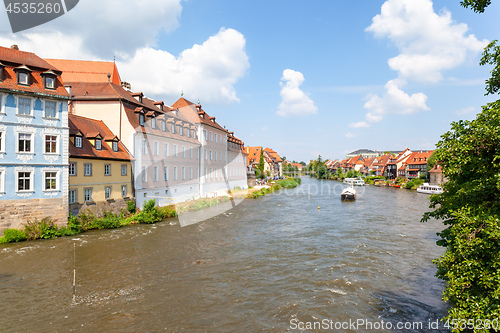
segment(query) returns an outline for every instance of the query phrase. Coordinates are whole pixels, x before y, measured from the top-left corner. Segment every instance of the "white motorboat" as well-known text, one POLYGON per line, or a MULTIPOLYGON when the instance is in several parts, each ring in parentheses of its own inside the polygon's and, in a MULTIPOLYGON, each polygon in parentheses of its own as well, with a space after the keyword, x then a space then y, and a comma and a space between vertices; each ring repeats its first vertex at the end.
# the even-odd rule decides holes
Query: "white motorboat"
POLYGON ((417 192, 419 193, 430 194, 439 194, 443 193, 443 189, 438 185, 431 185, 427 183, 425 183, 423 184, 417 188, 417 192))
POLYGON ((345 184, 353 186, 364 186, 365 184, 364 180, 363 179, 353 178, 345 178, 343 182, 345 184))
POLYGON ((345 189, 344 189, 342 193, 341 194, 341 200, 356 200, 356 191, 353 187, 349 187, 345 189))

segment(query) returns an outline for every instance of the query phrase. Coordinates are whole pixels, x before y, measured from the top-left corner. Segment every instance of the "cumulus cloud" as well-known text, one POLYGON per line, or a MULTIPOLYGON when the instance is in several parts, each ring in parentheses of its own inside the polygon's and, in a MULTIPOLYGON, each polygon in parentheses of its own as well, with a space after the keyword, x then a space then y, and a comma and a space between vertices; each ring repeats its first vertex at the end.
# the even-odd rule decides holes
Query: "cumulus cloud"
POLYGON ((413 114, 421 111, 430 110, 426 104, 427 96, 422 93, 415 93, 410 95, 401 90, 400 86, 405 83, 401 80, 390 80, 385 86, 385 92, 383 96, 373 95, 368 97, 368 101, 364 104, 364 108, 368 111, 366 115, 366 120, 371 123, 379 122, 386 114, 404 114, 402 115, 413 114))
POLYGON ((365 30, 373 33, 376 37, 387 38, 395 44, 401 53, 388 61, 390 68, 398 72, 401 78, 415 81, 436 83, 442 79, 442 71, 456 67, 464 62, 469 54, 474 55, 482 51, 488 40, 479 41, 473 34, 467 35, 468 26, 463 23, 457 23, 452 20, 450 11, 442 10, 440 14, 434 13, 432 0, 388 0, 382 5, 381 13, 374 17, 371 25, 365 30))
POLYGON ((398 78, 388 81, 384 92, 381 96, 373 94, 368 95, 364 107, 367 112, 365 116, 366 122, 351 123, 352 128, 363 127, 381 121, 384 116, 391 114, 413 114, 430 109, 426 106, 427 96, 422 92, 409 94, 402 90, 408 81, 436 84, 444 78, 442 72, 456 67, 464 63, 469 56, 478 54, 488 42, 486 40, 480 41, 472 34, 467 35, 468 28, 466 24, 453 22, 449 11, 443 9, 438 15, 433 8, 432 0, 388 0, 381 6, 381 13, 372 18, 372 24, 365 29, 379 38, 388 38, 398 49, 400 54, 388 60, 389 67, 398 72, 398 78))
POLYGON ((312 115, 317 113, 317 108, 311 98, 308 97, 305 92, 300 89, 300 85, 305 81, 303 74, 300 72, 289 69, 285 69, 283 73, 280 84, 282 88, 280 94, 282 99, 277 114, 284 117, 302 117, 312 115))
MULTIPOLYGON (((199 99, 205 103, 213 103, 224 105, 239 101, 234 85, 246 72, 249 67, 249 61, 245 49, 246 40, 242 34, 233 29, 222 29, 200 45, 196 44, 176 56, 156 46, 157 37, 160 33, 174 31, 179 24, 178 20, 182 11, 181 0, 158 0, 126 1, 110 0, 104 1, 87 0, 79 2, 75 8, 60 18, 22 33, 0 35, 0 45, 8 47, 13 44, 18 44, 21 50, 33 52, 44 58, 95 60, 111 61, 115 55, 122 79, 131 83, 133 89, 153 98, 166 101, 176 100, 182 90, 191 98, 199 99)), ((0 27, 5 28, 4 21, 0 27)))
POLYGON ((177 57, 166 51, 149 48, 139 48, 133 56, 118 64, 122 77, 132 84, 133 90, 139 90, 154 96, 178 97, 181 90, 193 98, 199 98, 202 103, 213 103, 226 104, 239 101, 233 85, 244 75, 249 67, 248 57, 245 50, 246 41, 243 35, 234 29, 221 29, 219 32, 200 45, 195 45, 191 48, 184 51, 177 57))
POLYGON ((360 122, 351 123, 349 126, 349 127, 354 128, 365 128, 370 127, 370 124, 364 121, 360 121, 360 122))
POLYGON ((475 112, 475 108, 473 107, 465 107, 467 108, 463 108, 456 111, 454 112, 458 115, 466 115, 471 114, 475 112))

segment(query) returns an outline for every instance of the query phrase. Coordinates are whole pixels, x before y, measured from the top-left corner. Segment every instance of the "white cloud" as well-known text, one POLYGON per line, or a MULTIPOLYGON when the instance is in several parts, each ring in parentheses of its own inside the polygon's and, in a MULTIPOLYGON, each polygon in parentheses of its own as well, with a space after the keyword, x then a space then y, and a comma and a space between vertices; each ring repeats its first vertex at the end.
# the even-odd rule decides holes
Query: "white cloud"
POLYGON ((282 88, 280 94, 282 99, 277 114, 284 117, 302 117, 312 115, 317 113, 317 108, 311 98, 310 98, 300 89, 300 85, 305 81, 303 74, 300 72, 289 69, 285 69, 280 84, 282 88))
MULTIPOLYGON (((5 34, 1 36, 16 40, 21 49, 27 50, 34 36, 38 35, 47 40, 45 45, 36 45, 43 47, 32 51, 38 54, 53 53, 52 46, 57 45, 63 45, 68 41, 51 38, 56 33, 61 33, 69 39, 68 48, 72 45, 73 40, 82 45, 84 50, 97 58, 106 59, 111 59, 115 56, 129 55, 134 53, 137 48, 155 46, 159 32, 172 32, 179 24, 178 20, 182 11, 181 0, 143 0, 139 1, 127 0, 86 0, 79 2, 76 7, 64 15, 43 25, 15 34, 5 34)), ((1 26, 6 31, 10 30, 7 18, 1 26)))
POLYGON ((245 51, 246 40, 242 34, 233 29, 221 29, 218 33, 211 37, 201 45, 195 45, 191 48, 183 51, 180 55, 176 57, 168 52, 151 48, 139 48, 134 55, 123 62, 117 62, 122 78, 133 84, 131 89, 155 96, 178 97, 182 89, 191 98, 199 99, 203 103, 213 103, 226 104, 239 101, 233 85, 244 75, 249 67, 248 57, 245 51))
POLYGON ((472 34, 466 35, 468 28, 467 24, 454 22, 449 11, 443 9, 439 15, 433 11, 433 4, 431 0, 388 0, 382 5, 381 13, 375 16, 372 23, 366 30, 374 33, 375 37, 386 37, 394 43, 401 52, 398 56, 391 58, 388 62, 391 69, 398 71, 400 77, 415 81, 436 83, 442 79, 442 71, 456 67, 464 62, 469 54, 474 55, 482 51, 487 42, 486 40, 480 41, 472 34))
POLYGON ((426 104, 427 96, 422 93, 417 93, 410 95, 401 90, 400 86, 404 85, 404 81, 400 80, 390 80, 385 86, 385 94, 381 97, 375 95, 369 96, 368 101, 364 104, 364 108, 369 112, 366 115, 366 121, 373 123, 378 122, 383 119, 384 116, 388 114, 413 114, 421 111, 430 110, 426 104))
POLYGON ((472 107, 468 107, 460 109, 454 112, 458 115, 464 115, 471 114, 475 112, 475 108, 471 106, 472 107))
POLYGON ((176 100, 182 90, 192 99, 199 99, 204 103, 228 104, 238 101, 234 85, 246 72, 249 67, 248 57, 245 50, 246 41, 243 35, 234 29, 222 29, 200 45, 196 44, 177 55, 172 54, 155 46, 159 33, 173 31, 179 25, 178 20, 182 11, 181 0, 157 0, 127 1, 110 0, 104 1, 87 0, 79 2, 75 8, 60 18, 22 33, 0 35, 0 45, 7 46, 18 44, 21 50, 33 52, 44 58, 95 60, 111 61, 115 55, 122 79, 131 83, 133 89, 153 98, 164 100, 167 104, 176 100))
POLYGON ((349 127, 354 128, 367 128, 371 126, 370 124, 364 121, 360 121, 360 122, 351 123, 349 126, 349 127))
POLYGON ((355 135, 349 132, 347 133, 346 133, 345 137, 348 138, 354 138, 355 136, 355 135))

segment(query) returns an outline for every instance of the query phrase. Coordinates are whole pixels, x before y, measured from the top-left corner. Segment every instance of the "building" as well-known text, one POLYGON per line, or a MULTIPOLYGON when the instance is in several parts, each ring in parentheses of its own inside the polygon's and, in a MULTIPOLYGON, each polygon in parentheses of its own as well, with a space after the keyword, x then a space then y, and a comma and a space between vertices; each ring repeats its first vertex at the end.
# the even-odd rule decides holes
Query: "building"
POLYGON ((268 148, 264 149, 264 152, 267 153, 268 159, 270 159, 272 164, 271 171, 271 177, 283 177, 283 161, 277 152, 276 152, 270 148, 268 148))
POLYGON ((227 139, 227 153, 228 159, 226 164, 225 171, 226 176, 230 189, 239 188, 244 189, 248 188, 247 169, 247 154, 244 148, 244 142, 234 136, 234 132, 228 132, 227 139))
POLYGON ((69 114, 69 133, 70 137, 69 152, 69 188, 68 197, 70 213, 75 216, 82 212, 89 210, 94 214, 98 214, 103 211, 111 211, 118 213, 127 206, 127 201, 133 199, 132 165, 131 160, 133 159, 127 149, 102 121, 82 117, 69 114))
POLYGON ((447 178, 443 176, 443 171, 441 165, 435 164, 433 168, 429 171, 429 176, 430 180, 429 183, 435 185, 441 185, 447 181, 447 178))
POLYGON ((15 45, 10 48, 0 47, 0 198, 1 202, 0 215, 0 236, 5 228, 20 228, 23 223, 38 218, 50 217, 60 225, 66 224, 68 215, 68 107, 69 95, 64 86, 60 70, 32 53, 20 51, 15 45))
POLYGON ((406 175, 406 178, 410 180, 415 178, 419 178, 424 175, 427 175, 427 159, 432 155, 433 151, 422 151, 418 152, 414 152, 410 155, 406 161, 406 167, 405 171, 406 175))

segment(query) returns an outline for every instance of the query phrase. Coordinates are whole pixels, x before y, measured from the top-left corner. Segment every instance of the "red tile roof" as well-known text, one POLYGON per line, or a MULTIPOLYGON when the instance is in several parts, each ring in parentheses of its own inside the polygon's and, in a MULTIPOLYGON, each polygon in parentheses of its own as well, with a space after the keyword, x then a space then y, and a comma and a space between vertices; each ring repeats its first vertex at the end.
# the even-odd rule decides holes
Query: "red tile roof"
POLYGON ((273 150, 269 148, 264 149, 275 161, 276 162, 283 162, 283 161, 280 157, 278 153, 273 150))
POLYGON ((63 71, 63 80, 66 82, 100 82, 104 83, 109 81, 107 75, 110 74, 111 76, 109 80, 113 83, 119 85, 121 84, 121 79, 116 65, 114 62, 94 61, 68 60, 62 59, 46 59, 44 60, 63 71))
POLYGON ((253 164, 258 164, 260 160, 261 150, 262 152, 262 147, 246 147, 247 153, 248 153, 247 160, 247 166, 253 164))
POLYGON ((185 116, 194 123, 198 123, 199 122, 222 131, 226 132, 228 131, 221 126, 215 121, 215 117, 211 117, 202 109, 201 105, 196 105, 188 100, 182 97, 176 101, 171 107, 173 109, 177 109, 185 116), (198 116, 198 118, 195 117, 196 113, 198 116))
POLYGON ((80 132, 84 135, 82 142, 82 148, 76 148, 74 144, 70 143, 69 149, 70 157, 91 158, 96 159, 119 160, 129 161, 134 159, 122 143, 118 140, 118 151, 115 153, 106 141, 117 140, 117 138, 102 121, 92 119, 69 114, 69 125, 70 137, 80 132), (101 145, 102 149, 97 151, 87 138, 95 137, 99 134, 104 140, 101 145))

